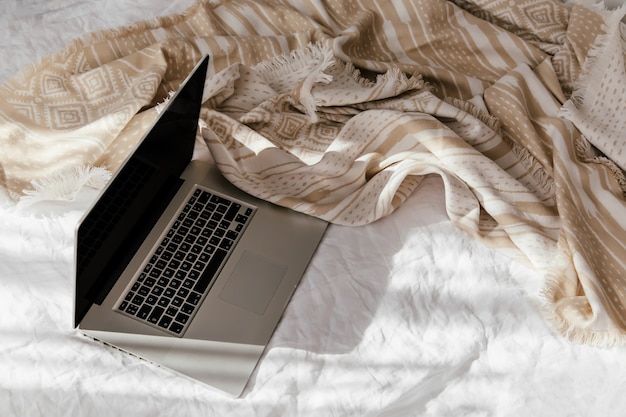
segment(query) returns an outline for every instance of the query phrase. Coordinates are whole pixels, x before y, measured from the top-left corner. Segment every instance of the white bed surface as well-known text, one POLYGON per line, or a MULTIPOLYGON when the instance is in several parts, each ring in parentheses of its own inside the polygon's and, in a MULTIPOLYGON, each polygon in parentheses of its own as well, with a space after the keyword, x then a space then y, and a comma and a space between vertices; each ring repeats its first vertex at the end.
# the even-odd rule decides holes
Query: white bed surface
MULTIPOLYGON (((556 334, 540 312, 540 279, 535 273, 496 254, 454 227, 445 216, 441 181, 430 177, 396 213, 371 225, 355 228, 331 226, 242 398, 233 400, 204 386, 94 342, 72 329, 72 267, 74 226, 96 192, 85 188, 76 201, 40 204, 21 211, 11 206, 4 195, 0 207, 0 406, 1 416, 109 416, 126 414, 130 408, 136 416, 176 415, 263 416, 329 415, 374 416, 443 415, 570 416, 621 416, 626 405, 624 396, 626 352, 623 348, 605 349, 576 345, 556 334)), ((0 67, 0 80, 43 55, 61 49, 70 39, 92 30, 125 25, 141 19, 183 10, 192 1, 40 0, 24 3, 5 2, 0 25, 8 35, 0 39, 3 61, 0 67)))

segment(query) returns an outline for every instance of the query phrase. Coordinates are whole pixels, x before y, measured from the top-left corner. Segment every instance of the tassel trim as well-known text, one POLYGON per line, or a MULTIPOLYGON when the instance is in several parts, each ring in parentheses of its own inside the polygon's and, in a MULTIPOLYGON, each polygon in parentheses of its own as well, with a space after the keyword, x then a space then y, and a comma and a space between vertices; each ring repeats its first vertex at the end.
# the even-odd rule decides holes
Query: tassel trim
POLYGON ((51 175, 31 181, 32 188, 23 190, 23 196, 18 200, 17 207, 26 207, 40 202, 49 201, 72 201, 83 187, 88 187, 96 189, 102 189, 111 178, 111 173, 107 170, 100 167, 84 166, 76 166, 55 172, 51 175))

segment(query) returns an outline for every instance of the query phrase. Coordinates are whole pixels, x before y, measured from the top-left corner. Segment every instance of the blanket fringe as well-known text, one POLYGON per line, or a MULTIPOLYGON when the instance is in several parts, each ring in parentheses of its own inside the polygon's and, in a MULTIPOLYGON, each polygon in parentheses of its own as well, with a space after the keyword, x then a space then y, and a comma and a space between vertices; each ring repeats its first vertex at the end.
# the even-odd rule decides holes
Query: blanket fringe
POLYGON ((528 170, 538 186, 540 191, 545 196, 549 196, 555 205, 554 197, 556 193, 556 186, 553 177, 547 173, 543 166, 541 165, 528 149, 513 142, 509 141, 509 144, 513 153, 518 157, 521 162, 528 170))
POLYGON ((506 141, 510 148, 512 153, 520 160, 535 181, 542 195, 547 196, 552 198, 555 194, 555 185, 553 179, 531 153, 524 147, 510 140, 507 140, 502 130, 501 122, 497 118, 470 102, 456 98, 445 98, 446 102, 472 115, 493 130, 506 141))
MULTIPOLYGON (((599 79, 597 67, 603 68, 602 62, 598 62, 602 53, 611 41, 611 35, 620 27, 622 19, 626 16, 626 5, 610 10, 601 2, 590 0, 579 0, 578 2, 598 12, 604 17, 605 21, 602 28, 605 33, 598 36, 593 46, 589 51, 582 68, 582 74, 576 81, 570 98, 560 109, 559 115, 569 120, 574 120, 583 106, 588 91, 599 88, 594 81, 599 79)), ((575 149, 578 157, 584 162, 603 165, 611 171, 621 190, 624 198, 626 198, 626 174, 615 162, 595 148, 587 139, 582 136, 575 142, 575 149)))
POLYGON ((285 79, 294 78, 293 74, 301 74, 301 77, 296 77, 301 85, 298 100, 312 123, 318 122, 319 118, 317 111, 321 104, 313 93, 313 89, 316 84, 330 84, 336 74, 346 75, 359 85, 369 88, 379 85, 400 85, 404 91, 431 89, 419 73, 408 76, 399 67, 392 67, 386 72, 376 74, 375 80, 362 75, 361 71, 350 62, 346 62, 337 58, 331 48, 319 42, 307 46, 259 63, 251 68, 267 83, 280 94, 289 94, 296 86, 285 83, 285 79))
POLYGON ((580 282, 571 281, 572 275, 578 274, 573 269, 571 258, 573 256, 567 242, 560 239, 557 245, 557 250, 551 264, 544 275, 544 284, 539 294, 538 307, 548 322, 553 326, 556 331, 571 342, 589 345, 601 348, 608 348, 622 345, 626 343, 626 334, 618 328, 594 329, 592 323, 594 313, 587 297, 581 294, 578 298, 580 299, 580 305, 570 298, 573 288, 566 290, 563 286, 579 286, 580 282), (570 299, 571 303, 570 308, 583 309, 583 298, 588 310, 574 314, 565 315, 563 310, 568 304, 567 300, 570 299), (580 323, 573 323, 572 318, 579 314, 581 321, 591 321, 585 326, 580 323))
POLYGON ((558 309, 558 302, 556 296, 561 289, 557 282, 548 279, 541 294, 545 301, 541 307, 542 312, 544 316, 553 326, 557 332, 571 342, 593 346, 600 348, 609 348, 626 344, 626 334, 622 331, 618 329, 596 330, 581 328, 571 323, 558 309))
MULTIPOLYGON (((332 51, 332 50, 319 44, 309 44, 305 48, 294 50, 287 54, 280 55, 270 60, 261 62, 252 67, 263 79, 266 82, 276 88, 286 78, 295 73, 300 73, 307 74, 302 77, 302 93, 299 98, 300 103, 304 108, 312 123, 316 122, 318 118, 316 113, 318 104, 311 92, 315 84, 320 83, 328 84, 332 81, 333 77, 325 72, 337 62, 332 51)), ((277 91, 280 93, 287 93, 290 91, 277 91)), ((287 88, 292 88, 295 86, 290 86, 287 88)))
MULTIPOLYGON (((603 2, 596 2, 589 0, 585 1, 579 0, 580 3, 586 5, 599 13, 605 20, 602 26, 603 33, 597 37, 593 45, 589 50, 581 69, 581 74, 578 79, 574 82, 574 90, 569 100, 576 110, 580 109, 584 101, 584 97, 589 89, 597 89, 598 87, 594 81, 600 79, 593 70, 597 65, 601 54, 609 44, 613 30, 619 30, 619 26, 621 21, 626 14, 626 5, 613 10, 607 9, 603 2)), ((563 111, 568 107, 566 102, 563 111)))
POLYGON ((281 80, 286 76, 296 72, 309 71, 316 70, 316 78, 320 82, 328 83, 332 81, 332 77, 322 72, 326 70, 335 63, 335 58, 331 50, 319 44, 309 44, 304 48, 293 50, 288 53, 277 56, 269 60, 261 62, 252 67, 266 82, 271 83, 276 80, 281 80))
POLYGON ((626 198, 626 173, 614 162, 609 158, 601 154, 601 152, 595 148, 592 144, 581 135, 575 142, 575 149, 577 157, 582 161, 588 163, 595 163, 601 165, 603 165, 611 171, 621 190, 624 198, 626 198))
POLYGON ((41 178, 31 181, 32 189, 27 189, 23 190, 23 196, 18 200, 17 207, 23 207, 30 206, 36 203, 46 201, 57 201, 61 200, 70 201, 74 199, 79 191, 85 186, 97 189, 101 189, 111 179, 111 173, 105 169, 100 167, 86 166, 82 165, 61 170, 56 172, 49 176, 41 178))
POLYGON ((480 120, 483 124, 487 125, 490 129, 494 130, 498 135, 502 136, 502 126, 500 120, 494 116, 481 109, 474 104, 468 101, 453 97, 448 97, 443 100, 447 103, 450 104, 459 109, 471 115, 480 120))

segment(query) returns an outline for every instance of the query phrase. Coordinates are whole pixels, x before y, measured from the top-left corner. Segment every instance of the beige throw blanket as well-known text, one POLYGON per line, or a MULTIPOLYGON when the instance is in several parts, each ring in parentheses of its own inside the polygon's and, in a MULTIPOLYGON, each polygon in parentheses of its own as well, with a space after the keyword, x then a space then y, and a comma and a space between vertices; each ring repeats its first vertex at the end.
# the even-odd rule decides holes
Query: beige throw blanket
POLYGON ((621 12, 609 13, 591 6, 567 5, 555 0, 514 0, 507 2, 484 0, 345 0, 326 2, 307 0, 227 0, 198 3, 184 14, 107 32, 91 34, 22 71, 0 88, 0 181, 21 204, 48 198, 69 198, 83 185, 101 186, 129 152, 158 112, 158 107, 181 82, 204 53, 212 56, 201 119, 202 135, 224 174, 239 187, 263 198, 344 225, 364 225, 392 213, 417 187, 426 175, 439 175, 445 183, 447 213, 453 222, 487 244, 534 267, 546 280, 547 315, 560 331, 578 341, 607 344, 626 341, 626 223, 623 139, 626 98, 621 12))

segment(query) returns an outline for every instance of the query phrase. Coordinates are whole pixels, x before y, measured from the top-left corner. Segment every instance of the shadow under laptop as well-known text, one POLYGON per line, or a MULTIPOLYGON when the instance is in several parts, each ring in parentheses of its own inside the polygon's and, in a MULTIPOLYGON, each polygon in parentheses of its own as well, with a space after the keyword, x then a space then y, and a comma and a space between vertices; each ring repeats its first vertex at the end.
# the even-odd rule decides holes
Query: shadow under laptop
MULTIPOLYGON (((416 268, 416 264, 428 263, 436 254, 427 243, 432 238, 444 240, 444 236, 433 236, 433 233, 447 233, 442 223, 450 223, 445 208, 443 183, 439 177, 427 177, 413 194, 396 212, 369 225, 358 227, 330 225, 308 268, 291 300, 242 396, 246 396, 258 384, 263 385, 274 379, 275 374, 295 369, 308 369, 311 373, 321 372, 328 362, 339 368, 346 367, 346 378, 355 369, 362 369, 364 365, 354 358, 368 353, 372 342, 389 336, 380 332, 380 326, 398 327, 398 321, 406 320, 403 311, 415 311, 413 306, 402 307, 403 302, 414 303, 418 297, 411 292, 422 285, 404 287, 401 281, 407 279, 419 282, 424 279, 416 268)), ((383 363, 380 365, 393 368, 397 363, 383 363)))
MULTIPOLYGON (((389 290, 389 285, 393 277, 393 270, 401 269, 403 263, 412 263, 415 258, 399 260, 398 255, 410 237, 416 235, 416 230, 449 220, 445 211, 442 181, 436 177, 428 177, 405 203, 393 214, 369 225, 358 227, 330 226, 289 304, 267 348, 266 353, 274 347, 288 347, 323 354, 339 354, 351 352, 360 344, 366 331, 378 313, 379 308, 389 290), (399 216, 410 219, 405 225, 390 217, 399 216), (428 200, 420 198, 420 190, 430 196, 428 200), (439 188, 442 192, 433 191, 439 188)), ((414 253, 411 257, 433 256, 429 254, 414 253)))

